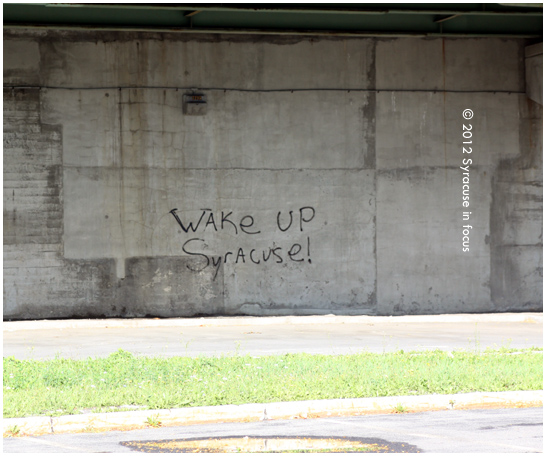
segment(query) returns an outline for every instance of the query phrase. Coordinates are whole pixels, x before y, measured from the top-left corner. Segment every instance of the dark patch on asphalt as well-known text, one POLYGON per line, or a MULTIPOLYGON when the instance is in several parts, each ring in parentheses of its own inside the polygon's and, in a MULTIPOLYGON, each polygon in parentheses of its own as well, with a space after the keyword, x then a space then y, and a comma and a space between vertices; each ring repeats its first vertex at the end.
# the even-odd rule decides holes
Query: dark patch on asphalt
POLYGON ((280 453, 294 451, 310 453, 318 452, 339 453, 420 453, 421 449, 414 445, 404 442, 391 442, 377 438, 362 438, 339 436, 322 437, 318 436, 256 436, 245 435, 241 436, 206 437, 177 439, 132 441, 120 442, 121 445, 128 447, 134 451, 148 453, 231 453, 235 452, 248 453, 280 453), (270 450, 250 450, 245 448, 245 442, 257 440, 271 441, 270 450), (310 449, 303 449, 299 446, 293 448, 273 449, 280 443, 292 440, 306 442, 314 446, 310 449), (347 442, 353 442, 352 447, 348 448, 340 447, 347 442), (326 441, 330 442, 329 446, 324 445, 326 441), (224 443, 232 441, 229 446, 224 443), (339 447, 335 446, 340 443, 339 447))
POLYGON ((517 423, 519 424, 515 424, 496 426, 487 426, 479 428, 479 430, 491 430, 496 429, 509 428, 527 426, 538 426, 542 427, 544 423, 517 423))

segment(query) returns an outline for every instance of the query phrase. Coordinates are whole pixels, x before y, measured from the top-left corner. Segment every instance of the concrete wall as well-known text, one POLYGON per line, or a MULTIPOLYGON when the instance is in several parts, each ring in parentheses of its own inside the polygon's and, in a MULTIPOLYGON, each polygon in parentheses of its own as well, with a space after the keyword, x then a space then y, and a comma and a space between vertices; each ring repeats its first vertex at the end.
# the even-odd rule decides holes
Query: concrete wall
POLYGON ((494 39, 340 39, 166 35, 127 33, 6 31, 4 41, 4 319, 68 317, 323 314, 404 314, 542 310, 542 107, 525 96, 524 41, 494 39), (206 95, 207 105, 185 107, 183 99, 192 87, 206 95), (473 159, 469 169, 470 207, 463 207, 464 159, 473 159), (468 244, 464 244, 463 225, 471 225, 468 244), (462 119, 464 109, 474 110, 473 119, 462 119), (463 211, 471 212, 469 221, 463 221, 463 211), (463 125, 472 130, 465 139, 463 125))

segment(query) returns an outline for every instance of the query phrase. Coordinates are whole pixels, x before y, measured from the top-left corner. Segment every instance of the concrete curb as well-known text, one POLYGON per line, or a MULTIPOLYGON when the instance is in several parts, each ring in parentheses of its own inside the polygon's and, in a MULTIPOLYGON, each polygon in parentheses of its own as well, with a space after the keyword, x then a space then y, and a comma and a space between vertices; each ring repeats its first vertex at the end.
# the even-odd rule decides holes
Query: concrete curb
POLYGON ((144 428, 147 424, 147 419, 152 417, 164 426, 186 425, 210 422, 244 422, 266 420, 356 415, 365 414, 394 412, 399 405, 411 411, 417 410, 460 409, 472 407, 513 406, 522 406, 527 404, 542 405, 543 391, 519 391, 515 392, 486 392, 444 395, 408 396, 353 399, 317 400, 260 404, 231 405, 208 407, 195 407, 167 410, 155 410, 89 414, 52 417, 36 417, 4 419, 3 424, 4 436, 17 426, 22 435, 36 435, 58 433, 81 432, 122 428, 144 428))
POLYGON ((204 318, 124 319, 84 319, 62 320, 11 321, 3 323, 3 331, 92 328, 134 328, 157 327, 194 327, 213 326, 218 327, 233 326, 268 325, 293 324, 299 325, 320 324, 342 324, 419 323, 477 323, 481 322, 500 323, 514 322, 543 323, 543 313, 494 313, 492 314, 453 314, 431 315, 395 316, 339 316, 333 315, 299 316, 251 317, 210 317, 204 318))

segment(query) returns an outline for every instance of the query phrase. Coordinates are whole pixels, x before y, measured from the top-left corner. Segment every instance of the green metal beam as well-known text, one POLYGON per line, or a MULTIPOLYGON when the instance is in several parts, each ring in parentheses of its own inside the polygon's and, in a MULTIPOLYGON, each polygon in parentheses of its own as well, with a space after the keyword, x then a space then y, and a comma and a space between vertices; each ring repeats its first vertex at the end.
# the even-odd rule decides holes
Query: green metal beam
POLYGON ((367 36, 459 36, 542 37, 542 8, 503 6, 496 4, 372 4, 268 5, 262 4, 251 7, 247 5, 143 4, 3 4, 4 28, 27 28, 117 30, 207 33, 230 33, 367 36))
POLYGON ((502 8, 496 4, 401 4, 396 8, 389 8, 390 4, 365 4, 361 7, 355 7, 356 3, 344 8, 339 4, 334 7, 328 8, 321 4, 313 6, 306 4, 298 6, 294 4, 284 5, 270 5, 264 4, 249 6, 232 5, 180 4, 146 4, 142 3, 136 4, 106 4, 50 3, 48 4, 33 4, 51 7, 66 7, 73 8, 77 7, 94 8, 129 9, 168 10, 190 10, 236 12, 253 12, 257 13, 264 12, 278 13, 333 14, 362 14, 366 15, 375 14, 424 14, 433 15, 437 14, 452 15, 459 14, 496 16, 494 15, 531 16, 543 16, 542 4, 522 4, 535 6, 515 7, 513 3, 510 8, 502 8))

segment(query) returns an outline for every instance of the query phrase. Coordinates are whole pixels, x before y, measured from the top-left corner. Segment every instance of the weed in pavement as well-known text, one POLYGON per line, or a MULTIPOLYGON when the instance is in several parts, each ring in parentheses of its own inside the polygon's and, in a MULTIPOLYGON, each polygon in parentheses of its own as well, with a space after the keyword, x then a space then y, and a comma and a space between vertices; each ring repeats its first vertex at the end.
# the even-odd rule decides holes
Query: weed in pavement
POLYGON ((404 413, 408 412, 408 410, 405 406, 400 403, 398 403, 394 408, 394 412, 397 413, 404 413))
POLYGON ((159 419, 159 415, 153 415, 155 416, 151 416, 147 417, 146 422, 146 424, 152 427, 157 428, 161 426, 162 424, 160 420, 159 419))
POLYGON ((10 427, 9 427, 7 431, 4 434, 5 437, 15 437, 20 435, 21 431, 19 427, 20 426, 14 425, 10 427))

